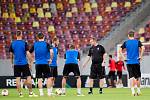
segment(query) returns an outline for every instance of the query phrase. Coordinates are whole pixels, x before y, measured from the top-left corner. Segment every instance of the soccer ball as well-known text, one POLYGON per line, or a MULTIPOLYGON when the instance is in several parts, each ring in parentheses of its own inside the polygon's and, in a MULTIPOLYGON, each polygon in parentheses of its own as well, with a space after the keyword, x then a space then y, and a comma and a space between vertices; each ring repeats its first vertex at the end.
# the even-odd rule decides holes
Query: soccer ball
POLYGON ((62 94, 62 90, 63 89, 59 88, 55 90, 56 95, 61 95, 62 94))
POLYGON ((3 96, 8 96, 9 93, 7 89, 3 89, 1 93, 3 96))

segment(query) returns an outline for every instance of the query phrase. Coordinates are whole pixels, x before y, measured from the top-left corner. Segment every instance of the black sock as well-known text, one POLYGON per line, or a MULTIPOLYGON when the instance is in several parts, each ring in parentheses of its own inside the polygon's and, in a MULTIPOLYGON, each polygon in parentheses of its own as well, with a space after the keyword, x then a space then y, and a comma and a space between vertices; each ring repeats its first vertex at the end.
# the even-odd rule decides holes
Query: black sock
POLYGON ((99 91, 102 91, 103 87, 102 89, 101 87, 99 91))
POLYGON ((90 92, 93 92, 93 88, 91 86, 90 88, 90 92))

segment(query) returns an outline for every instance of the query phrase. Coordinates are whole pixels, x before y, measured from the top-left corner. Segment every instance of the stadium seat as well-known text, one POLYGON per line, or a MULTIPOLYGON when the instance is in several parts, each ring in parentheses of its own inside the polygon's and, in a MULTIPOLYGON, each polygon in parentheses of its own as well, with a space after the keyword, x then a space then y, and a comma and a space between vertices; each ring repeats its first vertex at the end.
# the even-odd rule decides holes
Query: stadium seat
POLYGON ((28 9, 29 8, 28 3, 23 3, 22 8, 23 9, 28 9))
MULTIPOLYGON (((65 42, 74 42, 77 48, 81 47, 82 48, 86 47, 87 44, 90 37, 93 36, 99 39, 100 39, 104 36, 110 31, 112 27, 120 23, 120 19, 125 16, 128 12, 130 12, 132 8, 136 8, 137 5, 141 4, 142 0, 133 0, 129 1, 123 0, 21 0, 8 0, 10 1, 5 0, 1 0, 0 3, 1 4, 0 11, 0 24, 0 32, 6 31, 13 32, 17 31, 18 29, 23 31, 26 32, 24 38, 31 43, 33 43, 34 39, 34 32, 44 32, 44 33, 48 39, 49 39, 55 36, 58 36, 61 42, 61 55, 68 47, 68 43, 65 42), (30 32, 32 32, 33 33, 28 35, 26 34, 30 32)), ((139 31, 138 33, 138 37, 145 41, 149 41, 150 35, 149 36, 150 31, 150 27, 145 27, 145 31, 144 33, 143 31, 141 35, 139 31), (144 37, 144 39, 141 38, 144 37)), ((4 49, 5 54, 5 58, 9 58, 8 55, 8 51, 4 49)), ((5 41, 3 42, 9 42, 7 41, 3 40, 5 41)))

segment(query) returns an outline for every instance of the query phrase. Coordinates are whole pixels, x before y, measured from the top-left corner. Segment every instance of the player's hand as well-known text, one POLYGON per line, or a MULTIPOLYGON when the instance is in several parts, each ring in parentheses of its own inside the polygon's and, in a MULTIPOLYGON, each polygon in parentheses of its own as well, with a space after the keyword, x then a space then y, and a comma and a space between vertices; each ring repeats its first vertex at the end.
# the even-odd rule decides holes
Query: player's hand
POLYGON ((142 61, 142 57, 140 57, 137 59, 141 62, 142 61))
POLYGON ((14 64, 11 64, 11 66, 14 70, 14 64))
POLYGON ((29 64, 29 68, 31 71, 32 67, 32 64, 30 62, 29 64))
POLYGON ((50 58, 48 62, 50 65, 52 62, 52 60, 50 58))
POLYGON ((87 67, 86 66, 86 64, 83 64, 83 68, 87 67))
POLYGON ((104 62, 102 62, 102 66, 105 66, 107 64, 104 62))

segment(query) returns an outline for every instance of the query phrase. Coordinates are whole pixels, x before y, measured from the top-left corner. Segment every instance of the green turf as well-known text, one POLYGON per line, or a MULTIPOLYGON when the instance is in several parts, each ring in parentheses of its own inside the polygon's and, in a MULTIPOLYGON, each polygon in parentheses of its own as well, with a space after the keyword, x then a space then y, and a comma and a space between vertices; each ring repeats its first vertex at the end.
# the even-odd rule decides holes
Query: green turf
MULTIPOLYGON (((0 100, 150 100, 150 88, 146 88, 142 89, 142 95, 140 96, 131 96, 131 92, 130 89, 124 88, 120 89, 112 88, 108 88, 104 89, 104 94, 98 94, 98 88, 96 88, 94 89, 94 93, 93 95, 89 95, 87 94, 88 90, 89 89, 82 89, 84 95, 85 93, 85 96, 84 97, 80 97, 76 96, 76 89, 72 89, 70 88, 68 89, 67 90, 67 95, 65 97, 61 96, 56 96, 48 97, 46 94, 46 89, 44 89, 45 95, 46 96, 40 97, 28 97, 28 92, 27 90, 23 90, 24 96, 23 98, 18 97, 18 95, 15 89, 9 89, 9 96, 1 96, 0 94, 0 100)), ((34 91, 36 94, 40 94, 38 92, 38 89, 34 89, 34 91)), ((1 92, 1 88, 0 90, 1 92)))

